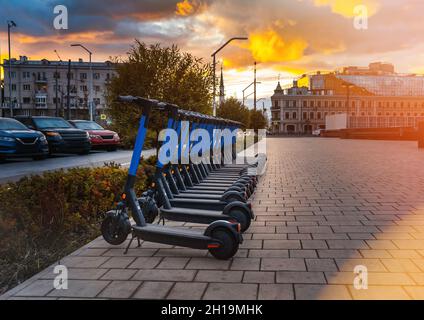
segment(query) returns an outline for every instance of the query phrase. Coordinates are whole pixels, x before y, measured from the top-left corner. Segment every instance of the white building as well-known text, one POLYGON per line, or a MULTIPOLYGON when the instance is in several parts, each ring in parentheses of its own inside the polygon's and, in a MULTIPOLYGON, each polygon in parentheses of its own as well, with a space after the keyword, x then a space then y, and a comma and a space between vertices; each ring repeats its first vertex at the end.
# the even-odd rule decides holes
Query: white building
MULTIPOLYGON (((4 116, 10 116, 10 96, 14 115, 24 115, 65 116, 67 111, 67 83, 68 61, 30 60, 22 55, 19 60, 11 58, 11 82, 9 78, 9 61, 4 59, 4 96, 1 100, 0 111, 4 116)), ((69 102, 71 119, 89 119, 89 111, 88 107, 90 84, 90 65, 81 59, 76 62, 71 62, 69 102)), ((115 67, 111 61, 101 62, 92 62, 93 82, 93 99, 94 107, 93 113, 96 120, 101 115, 106 107, 106 88, 110 80, 115 74, 115 67)))

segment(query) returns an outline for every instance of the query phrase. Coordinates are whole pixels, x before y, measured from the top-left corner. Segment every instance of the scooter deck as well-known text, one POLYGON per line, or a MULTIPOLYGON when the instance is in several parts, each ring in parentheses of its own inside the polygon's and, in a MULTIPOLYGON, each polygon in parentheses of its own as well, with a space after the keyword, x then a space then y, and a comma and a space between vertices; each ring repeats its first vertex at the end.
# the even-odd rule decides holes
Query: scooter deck
POLYGON ((179 207, 174 207, 169 209, 160 208, 161 216, 169 220, 173 221, 188 222, 204 224, 209 224, 218 220, 231 221, 235 220, 232 217, 222 214, 222 210, 207 210, 195 209, 179 207))
POLYGON ((180 229, 173 227, 169 227, 157 225, 148 224, 145 226, 133 226, 133 231, 134 235, 141 239, 146 241, 171 245, 175 245, 185 247, 196 249, 207 249, 209 244, 214 243, 214 240, 210 237, 206 236, 202 233, 194 230, 186 229, 180 229))

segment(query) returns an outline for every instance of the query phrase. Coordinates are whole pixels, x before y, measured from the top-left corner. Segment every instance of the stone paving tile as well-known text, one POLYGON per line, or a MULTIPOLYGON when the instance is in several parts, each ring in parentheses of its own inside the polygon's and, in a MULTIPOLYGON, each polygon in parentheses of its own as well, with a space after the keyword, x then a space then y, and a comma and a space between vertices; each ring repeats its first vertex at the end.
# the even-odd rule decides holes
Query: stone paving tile
POLYGON ((231 265, 231 270, 259 270, 260 268, 260 262, 261 262, 259 258, 234 258, 231 265))
POLYGON ((128 268, 133 269, 151 269, 155 268, 159 264, 162 259, 163 258, 157 257, 138 257, 135 261, 128 265, 128 268))
POLYGON ((355 300, 407 300, 411 299, 407 293, 402 287, 396 286, 371 286, 364 290, 356 290, 353 288, 349 287, 350 292, 355 300))
POLYGON ((242 281, 243 273, 242 271, 213 271, 199 270, 195 279, 195 280, 201 282, 213 282, 211 283, 226 282, 239 283, 242 281))
POLYGON ((195 270, 173 270, 148 269, 144 270, 139 270, 130 280, 141 280, 146 281, 150 280, 155 281, 192 281, 194 278, 197 271, 195 270))
POLYGON ((193 283, 181 282, 177 282, 171 290, 167 297, 167 299, 178 300, 199 300, 202 298, 203 294, 204 293, 207 286, 207 283, 193 283))
POLYGON ((110 281, 96 280, 68 280, 68 289, 64 290, 60 290, 54 289, 47 295, 49 296, 57 297, 80 298, 95 298, 105 287, 109 285, 110 281))
POLYGON ((296 299, 299 300, 352 300, 351 296, 348 289, 342 285, 318 285, 300 284, 296 284, 295 287, 296 299))
POLYGON ((157 267, 159 269, 184 269, 190 259, 191 258, 175 257, 166 257, 162 259, 160 263, 157 267))
POLYGON ((279 283, 300 283, 305 284, 303 283, 316 284, 325 284, 326 282, 324 275, 324 273, 320 272, 304 272, 284 271, 280 271, 276 273, 276 282, 279 283))
POLYGON ((104 280, 128 280, 132 278, 137 271, 138 270, 132 269, 111 269, 105 273, 102 277, 101 279, 104 280))
POLYGON ((243 282, 246 283, 275 283, 275 272, 251 271, 246 271, 244 274, 243 278, 243 282))
POLYGON ((211 257, 212 258, 192 258, 186 266, 185 268, 187 269, 208 270, 228 270, 231 263, 230 259, 229 261, 218 260, 211 257))
POLYGON ((266 271, 306 271, 305 260, 303 259, 281 258, 263 258, 262 261, 261 266, 261 270, 266 271))
POLYGON ((336 265, 333 259, 306 259, 305 262, 306 262, 307 270, 310 271, 336 271, 338 270, 336 265))
POLYGON ((17 296, 22 297, 26 296, 31 297, 37 297, 44 296, 48 293, 54 289, 52 280, 38 280, 36 281, 20 291, 19 291, 14 295, 17 296))
POLYGON ((233 283, 229 284, 223 283, 210 283, 207 288, 205 293, 203 299, 208 300, 257 300, 257 284, 245 284, 233 283))
POLYGON ((173 287, 173 282, 165 282, 145 281, 147 282, 143 282, 139 288, 132 297, 132 298, 137 299, 164 299, 167 295, 171 289, 172 285, 173 287))
POLYGON ((288 284, 260 284, 259 289, 258 299, 263 300, 294 300, 294 295, 293 286, 288 284))
POLYGON ((139 281, 112 281, 97 297, 104 298, 123 299, 127 299, 131 297, 140 285, 142 283, 139 281))

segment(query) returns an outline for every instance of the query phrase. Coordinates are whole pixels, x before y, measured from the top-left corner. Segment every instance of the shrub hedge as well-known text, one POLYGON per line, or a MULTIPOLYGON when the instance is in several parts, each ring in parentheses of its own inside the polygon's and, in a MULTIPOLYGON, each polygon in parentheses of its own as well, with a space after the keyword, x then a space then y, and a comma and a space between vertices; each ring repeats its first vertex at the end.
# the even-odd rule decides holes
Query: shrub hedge
MULTIPOLYGON (((65 171, 61 170, 24 178, 17 182, 0 186, 0 295, 4 292, 100 235, 100 225, 104 213, 112 208, 122 192, 127 173, 127 171, 112 163, 100 168, 76 168, 65 171)), ((154 171, 150 161, 142 162, 138 175, 136 189, 140 192, 145 189, 149 182, 148 177, 154 171)))

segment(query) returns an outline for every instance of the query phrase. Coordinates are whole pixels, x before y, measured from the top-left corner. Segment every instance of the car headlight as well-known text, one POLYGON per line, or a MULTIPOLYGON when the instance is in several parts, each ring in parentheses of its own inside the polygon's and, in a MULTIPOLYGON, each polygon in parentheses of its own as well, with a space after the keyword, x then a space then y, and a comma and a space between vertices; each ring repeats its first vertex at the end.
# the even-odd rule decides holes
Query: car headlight
POLYGON ((10 142, 14 142, 15 140, 15 138, 11 137, 1 137, 0 135, 0 141, 10 142))
POLYGON ((39 141, 43 143, 47 143, 47 140, 45 136, 43 135, 39 137, 39 141))
POLYGON ((99 135, 90 135, 88 136, 92 139, 101 139, 101 136, 99 135))
POLYGON ((46 136, 55 137, 61 138, 60 134, 56 132, 46 132, 45 134, 46 136))
POLYGON ((116 132, 113 137, 114 137, 115 140, 119 140, 120 139, 118 134, 116 132))

